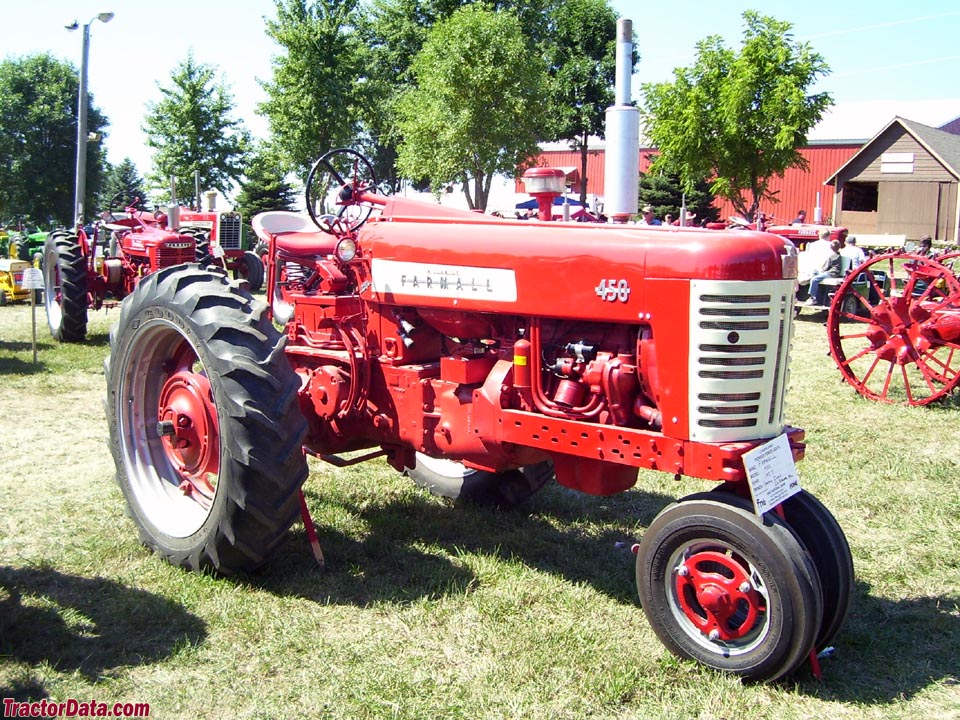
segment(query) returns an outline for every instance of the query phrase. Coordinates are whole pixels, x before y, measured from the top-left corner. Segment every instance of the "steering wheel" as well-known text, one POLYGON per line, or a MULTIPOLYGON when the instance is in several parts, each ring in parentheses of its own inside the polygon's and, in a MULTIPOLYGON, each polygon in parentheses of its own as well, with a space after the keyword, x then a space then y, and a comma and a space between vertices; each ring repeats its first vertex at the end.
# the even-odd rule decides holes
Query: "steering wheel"
POLYGON ((121 190, 114 195, 110 200, 108 206, 108 213, 112 216, 121 212, 125 214, 128 208, 132 208, 142 213, 143 211, 142 202, 141 198, 126 190, 121 190))
POLYGON ((320 230, 330 234, 342 234, 356 231, 366 222, 375 207, 358 199, 363 192, 376 187, 377 182, 372 165, 368 159, 356 151, 346 148, 338 148, 325 153, 315 163, 308 174, 305 191, 306 207, 311 218, 320 230), (332 191, 336 191, 336 197, 331 196, 332 191), (328 210, 328 202, 334 206, 328 210))

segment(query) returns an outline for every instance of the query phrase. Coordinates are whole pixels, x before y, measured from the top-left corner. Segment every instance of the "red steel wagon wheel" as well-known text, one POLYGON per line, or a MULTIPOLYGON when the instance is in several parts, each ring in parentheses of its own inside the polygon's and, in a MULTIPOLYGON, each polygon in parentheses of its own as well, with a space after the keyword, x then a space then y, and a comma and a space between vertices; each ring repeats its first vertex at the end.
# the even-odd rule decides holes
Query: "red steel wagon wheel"
POLYGON ((960 381, 960 282, 950 268, 935 260, 912 254, 885 254, 870 260, 844 279, 832 302, 827 322, 830 352, 846 381, 865 397, 885 402, 925 405, 947 396, 960 381), (856 298, 858 313, 849 312, 849 297, 856 298), (865 295, 856 291, 855 282, 862 287, 865 280, 867 288, 865 295))

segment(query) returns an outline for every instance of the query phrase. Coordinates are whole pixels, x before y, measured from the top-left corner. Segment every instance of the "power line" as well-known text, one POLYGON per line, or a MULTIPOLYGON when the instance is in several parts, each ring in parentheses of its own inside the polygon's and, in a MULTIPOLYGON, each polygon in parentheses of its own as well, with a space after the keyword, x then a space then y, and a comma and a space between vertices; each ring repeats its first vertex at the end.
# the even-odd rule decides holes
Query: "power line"
POLYGON ((932 15, 910 18, 843 29, 829 31, 812 35, 805 36, 805 40, 810 40, 823 38, 882 28, 891 27, 939 19, 946 17, 960 16, 960 11, 954 11, 932 15))

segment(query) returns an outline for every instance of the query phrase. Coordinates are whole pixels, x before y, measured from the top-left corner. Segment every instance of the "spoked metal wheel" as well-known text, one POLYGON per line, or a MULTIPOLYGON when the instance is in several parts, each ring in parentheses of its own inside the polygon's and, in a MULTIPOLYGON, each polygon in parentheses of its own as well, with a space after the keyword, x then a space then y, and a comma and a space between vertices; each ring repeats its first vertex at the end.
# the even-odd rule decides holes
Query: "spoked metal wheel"
POLYGON ((761 519, 748 510, 711 500, 691 499, 672 504, 658 515, 642 539, 637 557, 636 573, 639 596, 649 623, 666 647, 676 654, 753 681, 776 679, 792 671, 808 654, 815 642, 822 615, 821 586, 810 556, 785 523, 770 515, 761 519))
POLYGON ((184 266, 162 270, 144 278, 122 305, 120 320, 111 333, 111 354, 106 363, 108 424, 118 481, 143 542, 164 556, 169 562, 196 570, 207 567, 229 574, 258 566, 279 543, 299 512, 298 488, 308 473, 300 445, 306 426, 296 402, 299 383, 282 350, 283 340, 266 318, 265 307, 220 274, 184 266))
POLYGON ((886 402, 924 405, 942 398, 954 390, 960 381, 960 282, 950 268, 932 259, 910 254, 890 254, 876 257, 860 267, 858 275, 866 278, 868 290, 865 297, 852 289, 856 276, 849 275, 840 286, 828 316, 828 335, 831 354, 845 380, 865 397, 886 402), (855 294, 863 315, 843 310, 842 299, 855 294))

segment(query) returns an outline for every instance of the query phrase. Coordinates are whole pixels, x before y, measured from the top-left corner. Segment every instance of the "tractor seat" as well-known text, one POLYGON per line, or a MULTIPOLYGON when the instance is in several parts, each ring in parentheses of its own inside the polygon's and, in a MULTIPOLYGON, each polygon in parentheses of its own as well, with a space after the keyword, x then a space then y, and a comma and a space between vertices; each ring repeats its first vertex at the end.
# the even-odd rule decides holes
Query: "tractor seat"
POLYGON ((263 239, 274 239, 278 249, 291 255, 304 256, 327 255, 334 252, 336 241, 335 237, 320 230, 307 214, 287 211, 269 211, 256 215, 252 220, 252 226, 256 234, 263 239))

